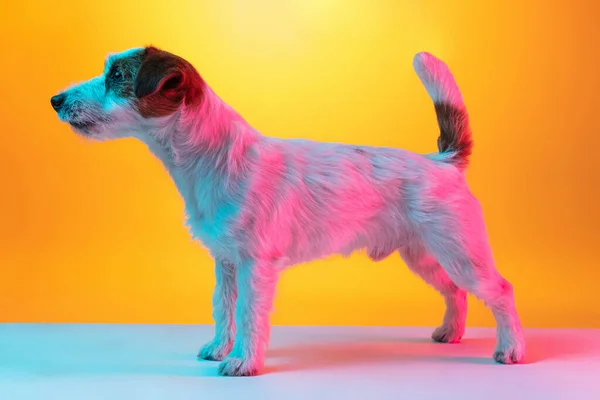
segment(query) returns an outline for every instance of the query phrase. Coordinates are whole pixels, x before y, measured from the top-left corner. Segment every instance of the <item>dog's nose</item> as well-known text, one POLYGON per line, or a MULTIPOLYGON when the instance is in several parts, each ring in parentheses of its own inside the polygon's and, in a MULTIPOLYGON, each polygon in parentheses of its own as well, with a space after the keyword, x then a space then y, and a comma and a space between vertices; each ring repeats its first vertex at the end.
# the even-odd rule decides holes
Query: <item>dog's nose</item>
POLYGON ((63 92, 62 94, 56 95, 52 97, 50 101, 52 106, 54 110, 58 112, 64 103, 66 98, 66 96, 63 92))

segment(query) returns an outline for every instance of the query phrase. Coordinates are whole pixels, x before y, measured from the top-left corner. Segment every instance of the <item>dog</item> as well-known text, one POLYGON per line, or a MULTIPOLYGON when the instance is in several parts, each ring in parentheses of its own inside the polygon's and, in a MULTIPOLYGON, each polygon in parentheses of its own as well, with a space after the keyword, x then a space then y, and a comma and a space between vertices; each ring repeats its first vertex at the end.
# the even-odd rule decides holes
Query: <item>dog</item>
POLYGON ((400 149, 268 137, 258 132, 217 95, 188 61, 152 45, 108 55, 102 75, 63 90, 50 101, 60 120, 69 124, 76 133, 87 139, 102 140, 132 137, 141 140, 166 167, 185 203, 187 223, 194 238, 202 242, 214 258, 216 283, 212 298, 215 337, 198 352, 201 359, 221 361, 217 370, 223 376, 252 376, 262 371, 270 333, 269 319, 279 274, 289 266, 337 254, 346 255, 363 250, 374 261, 380 261, 397 251, 409 268, 443 296, 447 307, 441 325, 431 335, 436 342, 453 343, 461 340, 465 330, 468 292, 483 300, 493 313, 497 324, 497 342, 492 358, 502 364, 521 363, 525 354, 524 332, 515 306, 513 286, 496 270, 480 205, 468 187, 465 175, 473 145, 464 99, 447 64, 427 52, 416 53, 412 65, 434 104, 440 131, 437 153, 419 154, 400 149))

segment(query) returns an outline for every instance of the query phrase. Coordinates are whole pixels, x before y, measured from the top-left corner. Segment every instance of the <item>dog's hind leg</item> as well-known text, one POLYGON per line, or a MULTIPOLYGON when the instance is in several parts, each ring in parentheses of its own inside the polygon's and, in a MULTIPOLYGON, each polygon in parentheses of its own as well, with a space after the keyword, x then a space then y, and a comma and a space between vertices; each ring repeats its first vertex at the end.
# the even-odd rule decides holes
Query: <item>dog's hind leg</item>
POLYGON ((423 243, 427 251, 435 257, 451 279, 458 287, 466 290, 485 302, 494 315, 497 325, 497 342, 493 357, 498 362, 506 364, 518 363, 524 358, 525 352, 524 334, 516 309, 512 285, 498 273, 495 267, 480 206, 474 197, 467 195, 428 220, 422 227, 423 243))
POLYGON ((399 252, 409 269, 422 278, 428 284, 438 291, 445 299, 446 308, 442 325, 434 330, 432 334, 432 339, 438 342, 449 343, 455 343, 459 342, 463 335, 465 330, 467 311, 467 305, 466 292, 455 285, 446 272, 433 257, 426 253, 426 252, 420 245, 412 245, 414 246, 401 248, 399 252))

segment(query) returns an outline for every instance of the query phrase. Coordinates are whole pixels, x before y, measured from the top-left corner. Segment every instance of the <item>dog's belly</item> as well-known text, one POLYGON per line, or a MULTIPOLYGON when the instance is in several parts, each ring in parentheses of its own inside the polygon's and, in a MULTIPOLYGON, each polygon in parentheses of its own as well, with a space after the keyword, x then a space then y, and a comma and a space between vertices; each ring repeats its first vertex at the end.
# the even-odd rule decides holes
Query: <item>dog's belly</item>
POLYGON ((276 218, 272 219, 270 224, 248 227, 242 230, 233 220, 219 223, 201 218, 188 220, 188 225, 193 237, 201 242, 204 247, 208 249, 213 258, 235 262, 247 255, 255 259, 270 262, 278 269, 284 269, 294 265, 328 257, 334 255, 350 256, 353 252, 364 251, 374 261, 381 261, 406 244, 414 237, 401 218, 392 218, 387 213, 372 219, 369 223, 347 220, 343 223, 336 223, 330 219, 287 225, 276 218))
POLYGON ((366 226, 361 226, 357 229, 349 229, 337 231, 326 229, 315 235, 306 235, 306 232, 298 232, 291 245, 278 253, 287 259, 287 264, 292 265, 325 258, 334 255, 350 256, 353 252, 364 251, 374 261, 382 261, 409 241, 411 236, 409 230, 401 224, 392 224, 389 220, 366 226))

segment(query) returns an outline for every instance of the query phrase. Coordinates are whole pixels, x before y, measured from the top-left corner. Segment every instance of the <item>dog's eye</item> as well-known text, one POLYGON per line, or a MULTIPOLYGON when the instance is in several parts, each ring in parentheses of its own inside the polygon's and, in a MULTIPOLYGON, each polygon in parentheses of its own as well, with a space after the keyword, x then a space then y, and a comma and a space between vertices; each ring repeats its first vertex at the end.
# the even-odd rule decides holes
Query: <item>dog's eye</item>
POLYGON ((121 72, 117 69, 115 69, 111 72, 110 76, 112 80, 117 81, 121 80, 123 76, 121 72))

